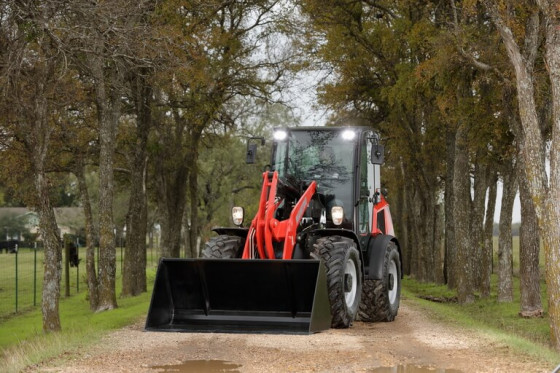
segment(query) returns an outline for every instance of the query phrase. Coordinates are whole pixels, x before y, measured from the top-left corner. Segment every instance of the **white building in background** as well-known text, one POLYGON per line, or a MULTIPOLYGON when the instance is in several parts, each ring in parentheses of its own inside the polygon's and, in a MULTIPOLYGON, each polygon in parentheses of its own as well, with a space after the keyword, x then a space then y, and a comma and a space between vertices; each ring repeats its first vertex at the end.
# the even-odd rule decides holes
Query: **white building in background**
MULTIPOLYGON (((77 234, 86 225, 82 207, 61 207, 54 209, 56 219, 59 229, 59 233, 61 238, 66 234, 77 234)), ((4 207, 0 209, 0 221, 7 217, 17 219, 21 219, 24 223, 27 231, 32 234, 37 235, 37 240, 41 240, 39 229, 39 218, 37 213, 24 207, 4 207)), ((13 232, 6 227, 0 226, 0 241, 5 240, 15 240, 24 241, 23 232, 13 232)))

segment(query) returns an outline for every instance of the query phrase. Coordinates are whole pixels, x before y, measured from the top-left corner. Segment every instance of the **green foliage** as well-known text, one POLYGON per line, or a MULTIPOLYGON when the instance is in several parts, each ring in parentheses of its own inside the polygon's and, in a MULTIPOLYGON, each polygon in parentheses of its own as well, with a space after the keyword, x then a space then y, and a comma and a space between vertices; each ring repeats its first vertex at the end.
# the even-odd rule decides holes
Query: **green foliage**
POLYGON ((52 175, 51 190, 50 188, 51 194, 50 199, 54 207, 63 207, 78 206, 80 198, 76 180, 71 174, 65 173, 55 173, 52 175))
MULTIPOLYGON (((22 207, 26 205, 21 199, 21 195, 17 191, 10 187, 5 186, 0 191, 0 207, 22 207)), ((2 176, 1 171, 0 176, 2 176)))

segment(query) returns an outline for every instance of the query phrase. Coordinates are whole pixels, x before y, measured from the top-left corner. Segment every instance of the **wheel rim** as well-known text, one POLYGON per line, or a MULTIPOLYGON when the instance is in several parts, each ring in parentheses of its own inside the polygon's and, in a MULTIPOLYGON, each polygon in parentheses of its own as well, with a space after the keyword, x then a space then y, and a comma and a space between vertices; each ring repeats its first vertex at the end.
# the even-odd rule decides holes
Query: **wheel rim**
POLYGON ((357 292, 357 286, 358 288, 357 279, 358 281, 356 265, 353 260, 349 259, 346 263, 345 270, 345 274, 344 278, 346 283, 346 279, 349 279, 348 284, 350 289, 346 289, 345 285, 345 300, 347 307, 353 307, 354 303, 357 292))
POLYGON ((389 261, 388 276, 388 290, 389 288, 388 295, 390 304, 394 304, 397 298, 398 292, 398 283, 400 280, 398 274, 397 266, 394 260, 389 261))

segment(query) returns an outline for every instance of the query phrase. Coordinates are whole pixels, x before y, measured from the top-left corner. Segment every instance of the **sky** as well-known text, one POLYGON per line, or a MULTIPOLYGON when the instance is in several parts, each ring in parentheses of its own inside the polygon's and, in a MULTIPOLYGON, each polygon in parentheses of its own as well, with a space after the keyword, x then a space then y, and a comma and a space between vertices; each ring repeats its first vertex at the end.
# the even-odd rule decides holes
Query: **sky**
MULTIPOLYGON (((499 180, 497 188, 497 197, 494 218, 495 223, 499 222, 501 205, 501 201, 503 188, 503 184, 499 180)), ((520 201, 519 194, 517 192, 514 202, 512 217, 512 223, 517 223, 521 221, 520 201)))

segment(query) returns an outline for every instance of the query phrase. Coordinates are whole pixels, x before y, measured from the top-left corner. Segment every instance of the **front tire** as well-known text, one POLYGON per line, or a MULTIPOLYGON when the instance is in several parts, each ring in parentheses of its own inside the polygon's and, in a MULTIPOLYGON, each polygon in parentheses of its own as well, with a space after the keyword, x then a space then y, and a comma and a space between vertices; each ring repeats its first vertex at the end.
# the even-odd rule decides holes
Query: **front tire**
POLYGON ((212 238, 205 244, 201 257, 203 258, 218 259, 223 259, 236 258, 240 257, 241 251, 241 246, 243 242, 243 238, 236 236, 224 235, 220 235, 212 238))
POLYGON ((366 279, 364 282, 360 306, 358 315, 360 320, 366 322, 385 321, 389 322, 394 320, 398 313, 400 303, 401 283, 401 271, 400 256, 395 242, 389 242, 385 254, 383 266, 383 275, 381 280, 376 280, 366 279))
POLYGON ((319 238, 314 245, 314 252, 316 256, 322 259, 326 268, 327 278, 327 287, 331 310, 332 319, 330 324, 334 328, 348 328, 354 320, 358 311, 362 289, 362 268, 358 250, 354 241, 348 238, 337 236, 319 238))

